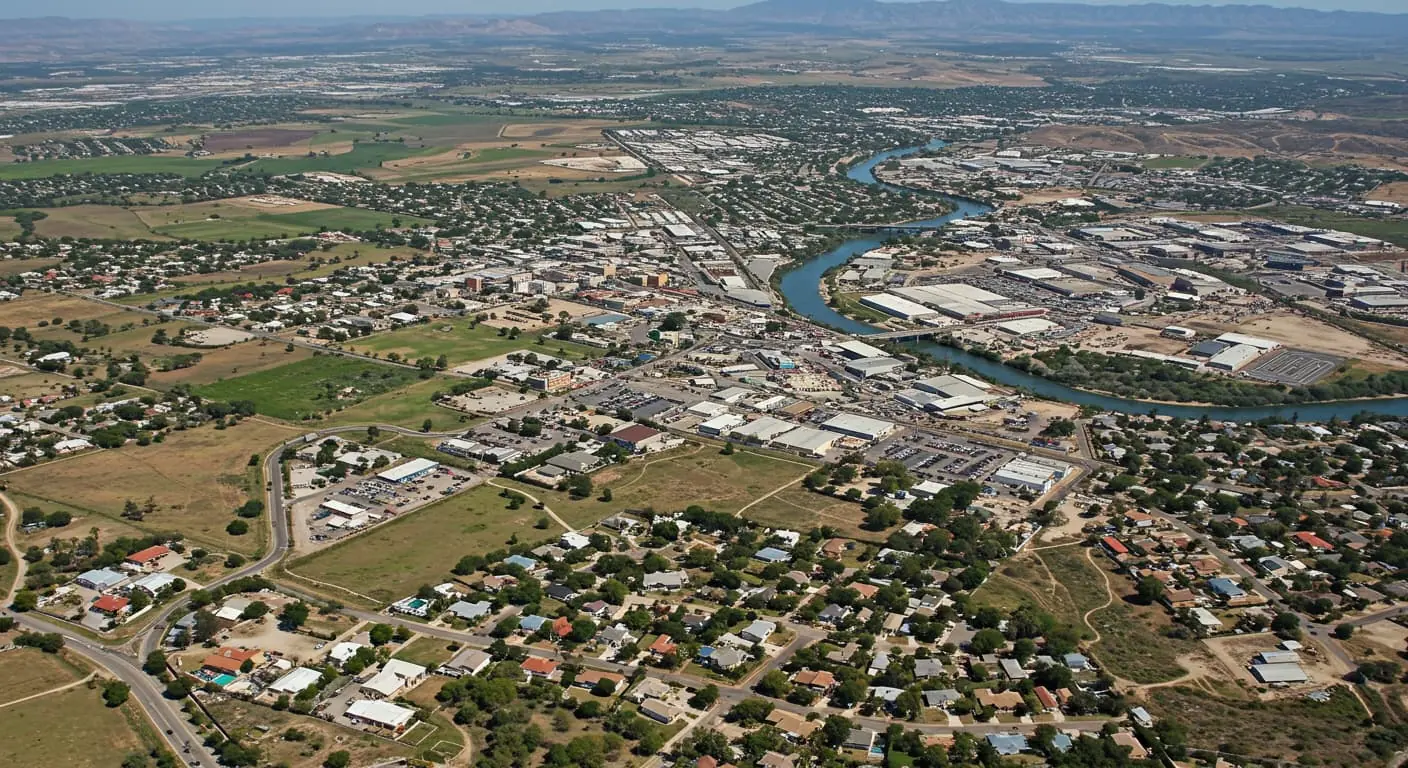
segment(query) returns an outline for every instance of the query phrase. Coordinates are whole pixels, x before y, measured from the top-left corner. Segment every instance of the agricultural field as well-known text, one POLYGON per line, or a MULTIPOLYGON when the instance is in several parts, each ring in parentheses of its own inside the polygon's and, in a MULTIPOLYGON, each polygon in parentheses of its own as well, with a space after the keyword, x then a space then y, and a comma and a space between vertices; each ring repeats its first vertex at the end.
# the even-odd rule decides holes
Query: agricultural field
POLYGON ((258 468, 249 466, 249 459, 300 433, 299 429, 248 419, 234 427, 222 430, 207 426, 173 433, 160 443, 94 452, 28 469, 16 470, 4 475, 10 489, 43 502, 63 504, 91 514, 120 520, 127 499, 142 505, 150 497, 157 506, 157 511, 129 524, 146 532, 174 532, 211 549, 252 554, 262 546, 266 525, 262 520, 255 521, 248 536, 231 536, 224 531, 235 509, 251 497, 251 492, 263 496, 258 468))
POLYGON ((263 757, 261 764, 286 765, 292 768, 320 768, 331 752, 344 750, 350 753, 352 766, 374 765, 412 755, 409 747, 319 719, 276 710, 223 696, 221 701, 209 703, 212 714, 243 743, 259 747, 263 757), (295 728, 299 733, 295 738, 288 738, 295 728))
POLYGON ((1292 224, 1310 227, 1333 229, 1387 241, 1401 247, 1408 247, 1408 220, 1401 218, 1367 218, 1339 212, 1292 206, 1278 206, 1265 209, 1258 209, 1257 214, 1292 224))
MULTIPOLYGON (((499 488, 483 485, 409 514, 289 564, 287 570, 295 575, 342 587, 382 605, 412 593, 422 585, 438 583, 448 577, 450 569, 463 556, 507 547, 514 535, 523 541, 548 540, 564 531, 554 523, 542 530, 533 526, 544 514, 528 504, 510 512, 499 488)), ((343 600, 347 595, 328 586, 319 589, 343 600)))
MULTIPOLYGON (((0 259, 0 277, 7 277, 28 272, 42 272, 61 263, 63 259, 46 257, 44 258, 32 258, 24 259, 16 258, 0 259)), ((0 233, 2 233, 6 218, 0 217, 0 233)))
POLYGON ((236 166, 237 171, 260 174, 290 175, 320 171, 351 174, 374 171, 388 162, 437 151, 433 148, 417 147, 409 143, 391 142, 358 142, 345 151, 333 153, 332 148, 324 147, 319 152, 326 151, 327 155, 263 158, 236 166))
POLYGON ((197 177, 221 165, 219 160, 189 158, 177 155, 120 155, 88 158, 41 160, 30 162, 0 164, 0 180, 31 179, 70 174, 176 174, 189 177, 197 177))
POLYGON ((568 493, 505 480, 495 480, 517 488, 543 501, 562 518, 575 527, 585 527, 624 509, 680 510, 689 505, 697 505, 716 512, 736 513, 749 504, 777 490, 798 482, 816 466, 791 457, 741 450, 731 455, 722 455, 716 443, 688 446, 653 457, 633 459, 626 464, 609 466, 592 474, 595 490, 592 499, 573 500, 568 493), (596 497, 604 487, 612 489, 612 502, 602 502, 596 497))
POLYGON ((15 220, 12 216, 0 216, 0 241, 8 241, 16 238, 24 231, 15 220))
POLYGON ((260 414, 291 421, 296 421, 357 404, 370 397, 402 388, 416 379, 418 373, 409 369, 338 356, 318 355, 298 361, 202 385, 195 389, 204 398, 227 401, 251 400, 260 414))
POLYGON ((515 352, 533 352, 571 359, 581 359, 601 355, 600 350, 550 338, 540 345, 536 336, 522 335, 515 339, 499 334, 499 330, 484 324, 474 325, 472 320, 464 318, 436 318, 428 322, 352 340, 347 346, 356 352, 383 356, 394 353, 408 360, 445 355, 452 367, 471 361, 481 360, 515 352))

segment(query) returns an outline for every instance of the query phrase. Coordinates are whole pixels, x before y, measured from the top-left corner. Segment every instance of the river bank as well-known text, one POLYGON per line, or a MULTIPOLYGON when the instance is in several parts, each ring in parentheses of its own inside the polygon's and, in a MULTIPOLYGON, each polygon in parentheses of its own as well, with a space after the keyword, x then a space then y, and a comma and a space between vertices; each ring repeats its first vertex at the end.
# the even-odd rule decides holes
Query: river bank
MULTIPOLYGON (((1074 388, 962 350, 928 342, 906 345, 910 350, 938 360, 958 364, 989 380, 1032 393, 1036 396, 1114 412, 1134 414, 1154 413, 1193 419, 1205 417, 1219 420, 1252 421, 1269 418, 1321 421, 1349 419, 1363 413, 1408 418, 1408 397, 1399 397, 1243 407, 1159 403, 1130 399, 1074 388)), ((790 310, 835 330, 859 336, 874 334, 881 329, 838 312, 823 298, 821 285, 827 271, 886 243, 884 233, 858 236, 817 257, 790 268, 776 283, 790 310)), ((884 151, 848 169, 847 177, 859 183, 878 185, 899 193, 930 194, 926 191, 889 185, 875 178, 874 169, 888 160, 944 147, 946 143, 936 140, 926 145, 884 151)), ((942 217, 907 223, 906 227, 936 229, 958 219, 986 215, 994 208, 976 201, 945 197, 954 208, 942 217)))

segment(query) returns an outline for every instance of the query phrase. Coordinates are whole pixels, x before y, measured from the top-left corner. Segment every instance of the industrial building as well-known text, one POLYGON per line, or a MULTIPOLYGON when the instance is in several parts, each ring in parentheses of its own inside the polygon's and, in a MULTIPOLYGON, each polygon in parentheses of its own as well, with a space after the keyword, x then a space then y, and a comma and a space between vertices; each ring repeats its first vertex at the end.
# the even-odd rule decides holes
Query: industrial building
POLYGON ((883 375, 904 367, 904 362, 895 358, 881 356, 883 357, 869 357, 850 361, 845 364, 845 370, 849 373, 863 379, 878 375, 883 375))
POLYGON ((875 441, 883 438, 895 430, 896 426, 894 423, 854 414, 838 414, 820 425, 823 429, 869 441, 875 441))
POLYGON ((935 309, 947 316, 970 322, 985 320, 1041 316, 1047 313, 1046 308, 1036 306, 976 287, 959 283, 942 284, 894 288, 889 292, 935 309))
POLYGON ((1236 372, 1263 354, 1265 350, 1246 344, 1236 344, 1218 352, 1208 359, 1207 367, 1227 372, 1236 372))
POLYGON ((777 437, 773 441, 773 445, 781 448, 795 450, 803 454, 817 457, 821 457, 831 450, 839 438, 839 435, 805 426, 800 426, 777 437))
POLYGON ((1049 491, 1070 469, 1069 465, 1059 462, 1037 458, 1023 454, 1013 459, 995 472, 991 478, 993 482, 1010 487, 1032 491, 1039 494, 1049 491))
POLYGON ((903 297, 888 293, 866 295, 859 300, 862 305, 902 319, 916 321, 936 317, 939 313, 934 310, 903 297))

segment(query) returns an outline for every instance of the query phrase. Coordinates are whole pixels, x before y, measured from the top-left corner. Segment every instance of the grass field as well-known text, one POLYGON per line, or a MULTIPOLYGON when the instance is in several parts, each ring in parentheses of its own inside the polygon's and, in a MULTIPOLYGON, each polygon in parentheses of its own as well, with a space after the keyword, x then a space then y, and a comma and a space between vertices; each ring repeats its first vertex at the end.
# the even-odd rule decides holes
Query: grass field
POLYGON ((1182 724, 1186 730, 1189 746, 1200 749, 1224 751, 1277 763, 1350 767, 1382 765, 1384 761, 1365 749, 1363 737, 1369 730, 1362 723, 1367 714, 1352 694, 1344 686, 1335 686, 1330 702, 1319 704, 1298 696, 1269 701, 1230 699, 1214 696, 1202 688, 1168 687, 1150 690, 1148 708, 1156 718, 1166 718, 1182 724))
POLYGON ((414 429, 421 429, 426 419, 431 420, 431 431, 438 432, 467 427, 473 417, 435 404, 430 398, 436 391, 448 389, 452 382, 464 380, 438 377, 417 382, 401 389, 375 396, 324 418, 319 426, 331 426, 365 424, 389 424, 414 429))
POLYGON ((428 667, 433 669, 453 657, 456 651, 450 649, 446 640, 425 636, 420 636, 401 648, 394 654, 394 658, 428 667))
POLYGON ((128 498, 140 504, 150 497, 156 500, 158 511, 130 524, 147 532, 176 532, 213 549, 253 554, 263 543, 266 521, 255 520, 248 535, 233 538, 224 529, 233 518, 233 510, 247 500, 252 489, 262 494, 257 469, 247 466, 250 455, 264 452, 299 433, 299 429, 249 420, 223 431, 209 426, 172 433, 164 442, 97 452, 8 473, 4 477, 10 488, 22 494, 67 505, 104 517, 119 519, 128 498), (256 487, 251 489, 251 474, 256 487))
POLYGON ((886 534, 862 529, 865 513, 858 503, 846 501, 811 492, 799 483, 762 501, 745 512, 744 517, 768 526, 788 528, 805 532, 814 528, 825 526, 837 530, 841 536, 864 541, 880 542, 884 540, 886 534))
POLYGON ((694 504, 717 512, 735 513, 748 504, 777 489, 799 481, 816 466, 793 458, 740 450, 731 456, 721 455, 717 445, 711 443, 700 446, 689 446, 654 457, 634 460, 627 464, 607 467, 592 475, 596 492, 591 499, 574 500, 566 493, 508 481, 495 481, 515 485, 545 502, 572 526, 584 527, 622 510, 652 508, 663 512, 678 510, 694 504), (612 502, 601 502, 596 497, 600 489, 612 488, 612 502))
POLYGON ((290 768, 320 768, 331 752, 345 750, 351 753, 351 766, 367 766, 411 756, 412 752, 409 747, 316 718, 282 712, 236 699, 229 698, 209 705, 214 716, 243 743, 257 745, 263 753, 262 765, 286 765, 290 768), (302 740, 287 740, 283 735, 292 728, 304 732, 308 738, 302 740))
MULTIPOLYGON (((106 708, 98 690, 79 686, 0 709, 0 764, 15 766, 49 765, 70 768, 111 768, 119 763, 126 754, 144 752, 152 746, 136 728, 146 731, 149 738, 155 738, 150 726, 131 700, 118 709, 106 708)), ((71 673, 69 681, 79 679, 71 673)))
POLYGON ((594 357, 603 353, 599 350, 550 338, 539 346, 537 336, 526 334, 516 339, 498 335, 498 329, 483 325, 472 327, 469 318, 445 318, 356 339, 348 344, 348 348, 363 354, 376 354, 383 357, 392 352, 410 360, 445 355, 452 366, 514 352, 533 352, 572 359, 594 357))
POLYGON ((318 355, 307 359, 199 386, 196 391, 203 397, 219 400, 252 400, 259 413, 277 418, 296 421, 308 416, 353 405, 368 397, 402 388, 416 379, 417 372, 404 368, 338 356, 318 355), (348 387, 356 388, 358 394, 340 399, 337 393, 348 387))
POLYGON ((17 237, 22 233, 22 229, 12 216, 0 216, 0 241, 10 241, 17 237))
POLYGON ((355 208, 309 204, 305 210, 284 211, 241 204, 236 200, 157 206, 124 207, 120 206, 90 205, 41 209, 47 216, 36 223, 36 232, 47 237, 57 237, 164 240, 168 239, 219 240, 270 239, 317 233, 322 230, 367 231, 376 229, 430 223, 427 219, 355 208))
MULTIPOLYGON (((57 318, 65 323, 75 319, 82 320, 97 319, 118 313, 112 307, 75 297, 59 294, 32 293, 10 302, 0 303, 0 324, 13 328, 24 327, 35 333, 44 332, 37 326, 40 321, 52 321, 57 318)), ((134 317, 142 317, 134 313, 134 317)))
POLYGON ((422 585, 439 583, 449 575, 450 568, 463 556, 506 547, 515 534, 524 542, 554 538, 564 530, 553 523, 546 529, 533 528, 542 513, 527 505, 511 512, 497 487, 481 486, 402 517, 289 564, 288 570, 297 575, 345 587, 385 604, 412 593, 422 585))
POLYGON ((1050 614, 1062 623, 1076 627, 1089 637, 1092 634, 1081 619, 1086 612, 1104 605, 1107 599, 1101 575, 1086 559, 1084 548, 1075 545, 1023 553, 1005 561, 974 594, 973 598, 977 603, 1010 610, 1029 603, 1050 614))
POLYGON ((0 179, 34 179, 66 174, 176 174, 191 177, 198 176, 220 165, 219 160, 188 158, 180 156, 145 156, 120 156, 68 159, 41 160, 32 162, 0 164, 0 179))
POLYGON ((0 394, 6 394, 17 399, 36 397, 47 394, 56 394, 61 390, 62 386, 74 382, 72 378, 58 374, 35 372, 0 378, 0 394))
POLYGON ((179 239, 210 240, 235 240, 281 238, 316 233, 323 230, 335 230, 355 232, 431 223, 427 219, 411 216, 403 216, 362 209, 333 207, 323 209, 289 213, 272 213, 250 212, 246 215, 231 216, 223 213, 219 218, 207 218, 156 227, 154 232, 179 239))

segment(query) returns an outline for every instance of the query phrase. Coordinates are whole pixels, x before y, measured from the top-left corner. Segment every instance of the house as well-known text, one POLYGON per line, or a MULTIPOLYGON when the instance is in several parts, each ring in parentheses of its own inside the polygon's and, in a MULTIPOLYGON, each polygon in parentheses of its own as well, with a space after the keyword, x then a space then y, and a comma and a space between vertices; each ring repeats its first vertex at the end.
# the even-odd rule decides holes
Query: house
POLYGON ((683 588, 689 584, 688 574, 684 571, 646 573, 642 579, 642 588, 647 591, 671 591, 683 588))
POLYGON ((165 590, 173 587, 177 581, 177 577, 167 573, 151 573, 140 578, 131 585, 131 589, 140 589, 155 597, 165 590))
POLYGON ((566 603, 576 598, 579 594, 575 589, 563 584, 551 584, 544 589, 544 594, 548 597, 566 603))
POLYGON ((878 734, 874 730, 866 728, 857 728, 851 730, 841 746, 846 749, 852 749, 868 751, 873 747, 878 734))
POLYGON ((551 635, 559 639, 566 637, 572 632, 572 623, 564 617, 560 616, 552 621, 549 626, 551 635))
POLYGON ((804 669, 794 674, 792 679, 795 684, 815 690, 826 692, 837 683, 833 673, 825 670, 813 671, 804 669))
POLYGON ((1018 660, 1011 658, 1004 658, 1000 660, 999 665, 1005 677, 1010 680, 1024 680, 1029 677, 1028 673, 1023 669, 1021 664, 1018 660))
POLYGON ((1023 705, 1023 697, 1019 692, 1011 691, 996 693, 989 689, 980 689, 975 692, 975 699, 981 707, 991 707, 999 711, 1012 711, 1023 705))
POLYGON ((559 539, 559 544, 566 549, 576 551, 590 546, 591 542, 590 538, 582 534, 574 532, 566 532, 561 535, 559 539))
POLYGON ((357 651, 364 647, 360 644, 348 642, 340 642, 333 646, 328 653, 328 658, 340 666, 345 663, 356 655, 357 651))
POLYGON ((374 675, 360 685, 360 691, 373 698, 387 699, 395 696, 403 690, 413 687, 425 679, 428 671, 426 667, 394 658, 386 661, 374 675))
POLYGON ((675 653, 678 646, 673 641, 671 636, 667 634, 662 634, 656 638, 648 648, 648 652, 656 656, 666 656, 675 653))
POLYGON ((415 710, 378 700, 359 700, 351 703, 344 715, 355 724, 364 725, 385 729, 400 734, 415 716, 415 710))
POLYGON ((594 689, 598 684, 609 683, 612 687, 612 691, 619 690, 626 677, 620 674, 595 670, 583 670, 573 681, 574 686, 587 689, 594 689))
POLYGON ((270 684, 267 690, 276 694, 296 695, 302 691, 318 683, 322 676, 319 671, 303 667, 298 667, 291 670, 270 684))
POLYGON ((125 564, 144 570, 154 569, 160 567, 162 560, 173 552, 165 545, 154 545, 130 554, 124 561, 125 564))
POLYGON ((258 666, 264 659, 262 651, 255 649, 247 649, 228 647, 221 647, 213 653, 206 656, 202 662, 202 669, 218 674, 239 674, 246 661, 258 666))
POLYGON ((700 649, 700 657, 710 666, 721 671, 729 671, 736 668, 744 663, 746 658, 742 652, 730 647, 721 647, 717 648, 708 647, 700 649))
POLYGON ((117 616, 127 611, 130 602, 128 598, 111 595, 102 595, 90 605, 90 611, 105 614, 111 616, 117 616))
POLYGON ((1207 583, 1208 589, 1218 596, 1225 600, 1231 600, 1244 598, 1247 594, 1241 587, 1230 579, 1223 577, 1210 579, 1207 583))
POLYGON ((530 635, 535 633, 540 630, 543 626, 549 623, 548 618, 538 615, 529 615, 527 616, 520 616, 518 627, 520 633, 530 635))
POLYGON ((503 589, 517 586, 518 580, 512 576, 506 575, 488 575, 482 580, 481 585, 485 591, 492 593, 497 593, 503 589))
POLYGON ((1129 748, 1129 758, 1136 761, 1143 760, 1148 757, 1149 753, 1147 749, 1139 741, 1133 733, 1126 731, 1119 731, 1109 737, 1116 745, 1129 748))
POLYGON ((629 692, 628 698, 638 703, 651 699, 663 700, 673 694, 673 688, 668 684, 656 678, 645 678, 629 692))
POLYGON ((773 751, 768 751, 759 759, 757 765, 761 768, 795 768, 795 760, 792 756, 783 754, 773 751))
POLYGON ((1307 531, 1298 531, 1292 535, 1302 546, 1312 549, 1324 551, 1329 551, 1333 550, 1333 545, 1311 532, 1307 531))
POLYGON ((754 621, 747 627, 740 632, 741 637, 747 640, 758 643, 764 643, 776 631, 777 625, 773 622, 759 619, 754 621))
POLYGON ((775 709, 767 715, 767 722, 777 728, 788 739, 795 742, 802 742, 808 740, 823 724, 819 721, 810 721, 788 710, 775 709))
POLYGON ((1059 704, 1055 696, 1045 686, 1037 686, 1033 688, 1033 693, 1044 710, 1055 710, 1059 709, 1059 704))
POLYGON ((612 648, 619 649, 632 644, 638 640, 624 625, 619 625, 605 629, 598 633, 597 638, 602 644, 612 648))
POLYGON ((927 690, 922 692, 923 699, 926 707, 945 708, 962 698, 961 694, 955 689, 944 689, 940 690, 927 690))
POLYGON ((653 699, 648 699, 638 705, 638 711, 643 715, 660 723, 668 725, 678 717, 678 711, 673 707, 661 701, 653 699))
POLYGON ((1027 739, 1024 735, 1018 733, 987 734, 986 740, 996 753, 1003 756, 1013 756, 1028 750, 1029 746, 1027 739))
POLYGON ((447 611, 458 619, 473 623, 478 621, 491 613, 492 605, 487 601, 472 603, 461 600, 450 605, 447 611))
POLYGON ((793 557, 787 552, 778 548, 769 546, 761 549, 755 553, 754 558, 765 563, 782 563, 789 562, 793 557))
POLYGON ((437 673, 456 678, 468 675, 477 675, 489 666, 492 662, 492 657, 487 653, 478 649, 465 648, 438 668, 437 673))
POLYGON ((915 678, 922 680, 943 676, 944 672, 943 664, 938 660, 933 658, 922 658, 914 660, 915 678))
POLYGON ((520 567, 527 571, 532 571, 538 567, 538 561, 523 555, 516 554, 508 557, 504 560, 505 565, 520 567))
POLYGON ((610 604, 600 599, 585 603, 581 607, 581 611, 590 616, 597 618, 608 618, 613 611, 610 604))
POLYGON ((850 609, 831 602, 817 616, 818 621, 836 626, 839 626, 851 613, 850 609))
POLYGON ((538 677, 551 680, 555 680, 559 676, 558 663, 548 659, 530 656, 522 661, 520 665, 524 672, 530 677, 538 677))

